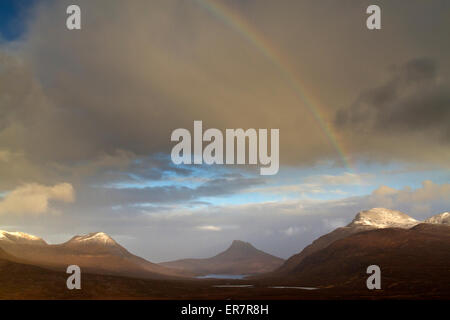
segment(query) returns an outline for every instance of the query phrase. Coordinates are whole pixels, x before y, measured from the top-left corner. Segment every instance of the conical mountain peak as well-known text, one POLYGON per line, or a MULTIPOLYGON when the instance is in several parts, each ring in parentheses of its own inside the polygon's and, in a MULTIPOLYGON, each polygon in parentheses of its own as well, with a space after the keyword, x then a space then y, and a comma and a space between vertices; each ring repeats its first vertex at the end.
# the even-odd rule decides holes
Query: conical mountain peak
POLYGON ((234 249, 249 248, 256 249, 251 243, 242 241, 240 240, 233 240, 233 241, 229 249, 234 249))

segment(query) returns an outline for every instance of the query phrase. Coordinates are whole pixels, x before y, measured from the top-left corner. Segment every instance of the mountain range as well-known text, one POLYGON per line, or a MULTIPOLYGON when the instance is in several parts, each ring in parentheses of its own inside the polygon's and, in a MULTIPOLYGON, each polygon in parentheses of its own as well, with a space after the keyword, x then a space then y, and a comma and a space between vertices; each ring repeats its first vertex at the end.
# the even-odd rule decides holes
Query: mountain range
POLYGON ((320 237, 302 250, 285 261, 255 248, 250 243, 235 240, 227 250, 213 257, 205 259, 186 259, 156 264, 134 255, 105 233, 100 232, 77 236, 62 244, 48 244, 41 238, 24 233, 0 231, 0 298, 22 297, 43 298, 49 297, 126 298, 140 297, 155 298, 226 298, 285 297, 372 298, 380 297, 409 298, 415 297, 450 298, 450 213, 444 212, 420 222, 401 212, 382 208, 375 208, 359 212, 349 224, 320 237), (212 289, 211 280, 196 280, 191 277, 208 274, 253 275, 244 281, 255 286, 251 296, 239 289, 212 289), (85 287, 82 292, 70 294, 65 289, 66 269, 69 264, 76 264, 82 267, 85 287), (374 264, 380 266, 382 274, 382 289, 374 293, 366 289, 366 267, 374 264), (321 289, 308 294, 290 289, 277 289, 282 285, 293 287, 315 287, 321 289))
POLYGON ((0 247, 8 254, 25 263, 55 270, 65 271, 68 265, 78 265, 85 271, 99 274, 120 275, 143 278, 160 278, 178 276, 186 276, 175 270, 166 268, 157 264, 152 263, 131 253, 106 234, 102 232, 94 233, 82 236, 76 236, 64 243, 53 245, 48 244, 41 238, 19 232, 12 232, 0 231, 0 247))
POLYGON ((399 211, 391 210, 383 208, 375 208, 368 210, 359 212, 355 217, 351 223, 344 227, 338 228, 327 234, 318 238, 300 252, 287 260, 276 272, 280 274, 287 273, 297 266, 307 256, 315 252, 325 248, 332 243, 338 240, 360 232, 386 228, 399 228, 408 229, 420 223, 419 221, 399 211))

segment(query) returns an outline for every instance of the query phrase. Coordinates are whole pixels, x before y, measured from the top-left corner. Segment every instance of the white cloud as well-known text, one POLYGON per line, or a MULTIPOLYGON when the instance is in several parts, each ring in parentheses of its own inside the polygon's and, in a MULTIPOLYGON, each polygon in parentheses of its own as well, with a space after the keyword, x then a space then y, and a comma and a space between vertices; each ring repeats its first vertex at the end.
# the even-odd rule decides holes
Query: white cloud
POLYGON ((208 231, 222 231, 222 228, 217 226, 209 225, 205 226, 198 226, 197 228, 201 230, 208 231))
POLYGON ((320 175, 309 177, 306 180, 307 182, 318 185, 366 185, 373 176, 374 175, 363 173, 358 174, 354 173, 346 172, 340 175, 320 175))
POLYGON ((316 184, 301 183, 303 184, 293 184, 285 185, 273 186, 253 187, 246 190, 246 192, 252 193, 253 192, 264 193, 277 194, 300 193, 298 194, 309 193, 322 193, 326 191, 316 184))
POLYGON ((441 207, 450 206, 450 184, 436 184, 429 180, 424 180, 421 188, 413 189, 409 187, 399 190, 386 186, 381 186, 372 193, 369 197, 368 203, 373 206, 379 206, 402 210, 410 213, 425 214, 429 214, 433 213, 433 206, 437 205, 441 207))
POLYGON ((57 212, 49 206, 50 201, 57 201, 69 203, 74 201, 75 193, 72 185, 67 183, 63 183, 52 186, 46 186, 33 183, 23 185, 8 193, 4 197, 0 202, 0 214, 10 214, 14 215, 27 214, 33 214, 35 215, 47 213, 57 212))
POLYGON ((245 191, 251 193, 259 192, 257 193, 282 194, 294 194, 296 193, 301 195, 330 193, 344 195, 344 191, 340 189, 334 189, 330 190, 329 186, 356 186, 369 185, 373 175, 366 173, 358 173, 360 174, 346 172, 340 175, 315 175, 307 177, 301 183, 295 184, 288 184, 272 186, 257 186, 246 189, 245 191))
POLYGON ((293 236, 298 234, 307 230, 307 228, 306 227, 302 227, 292 226, 283 231, 288 236, 293 236))
POLYGON ((345 219, 341 218, 323 218, 322 221, 324 225, 327 230, 333 230, 344 226, 349 222, 347 221, 346 223, 345 219))

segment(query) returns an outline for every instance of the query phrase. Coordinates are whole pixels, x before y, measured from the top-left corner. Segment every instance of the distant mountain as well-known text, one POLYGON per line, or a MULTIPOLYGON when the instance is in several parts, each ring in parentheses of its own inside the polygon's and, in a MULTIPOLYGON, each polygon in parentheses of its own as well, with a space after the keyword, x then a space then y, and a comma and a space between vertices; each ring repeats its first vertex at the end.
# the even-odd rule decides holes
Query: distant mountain
POLYGON ((436 296, 450 296, 450 274, 449 270, 450 262, 450 226, 423 223, 409 229, 391 228, 375 229, 354 234, 341 239, 337 240, 325 248, 316 251, 304 257, 299 263, 283 274, 283 279, 304 286, 338 287, 367 294, 366 281, 367 277, 366 270, 368 266, 375 264, 381 268, 382 288, 386 294, 394 292, 415 293, 418 297, 422 294, 432 293, 436 296))
POLYGON ((213 257, 205 259, 185 259, 161 263, 162 266, 193 273, 197 275, 219 274, 236 275, 248 275, 269 272, 277 268, 282 264, 284 260, 257 249, 251 243, 235 240, 227 250, 213 257))
POLYGON ((431 217, 425 220, 426 223, 439 224, 443 224, 450 225, 450 214, 449 212, 445 212, 431 217))
POLYGON ((351 223, 344 227, 338 228, 331 232, 317 239, 305 248, 299 253, 289 258, 279 269, 275 271, 278 274, 288 273, 303 261, 304 258, 313 253, 325 248, 334 242, 338 240, 360 232, 371 230, 389 228, 399 228, 408 229, 420 223, 420 222, 405 214, 399 211, 391 210, 383 208, 375 208, 368 210, 359 212, 355 217, 351 223))
POLYGON ((157 278, 177 276, 182 275, 178 272, 150 262, 144 259, 132 254, 106 234, 101 232, 80 236, 76 236, 62 244, 50 245, 40 238, 25 233, 0 231, 0 246, 6 253, 15 257, 21 261, 25 261, 34 265, 59 270, 65 270, 67 266, 72 264, 80 266, 83 271, 92 273, 116 275, 145 278, 157 278))

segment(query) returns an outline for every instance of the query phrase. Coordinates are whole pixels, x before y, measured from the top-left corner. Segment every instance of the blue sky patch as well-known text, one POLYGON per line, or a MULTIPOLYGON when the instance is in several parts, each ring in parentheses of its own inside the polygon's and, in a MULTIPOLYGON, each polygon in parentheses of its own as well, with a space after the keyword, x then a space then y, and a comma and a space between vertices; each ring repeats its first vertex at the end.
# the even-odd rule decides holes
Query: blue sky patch
POLYGON ((31 8, 36 4, 38 0, 0 0, 0 33, 1 37, 5 40, 10 41, 14 40, 18 38, 24 33, 26 29, 26 25, 25 21, 27 21, 26 16, 31 8))

